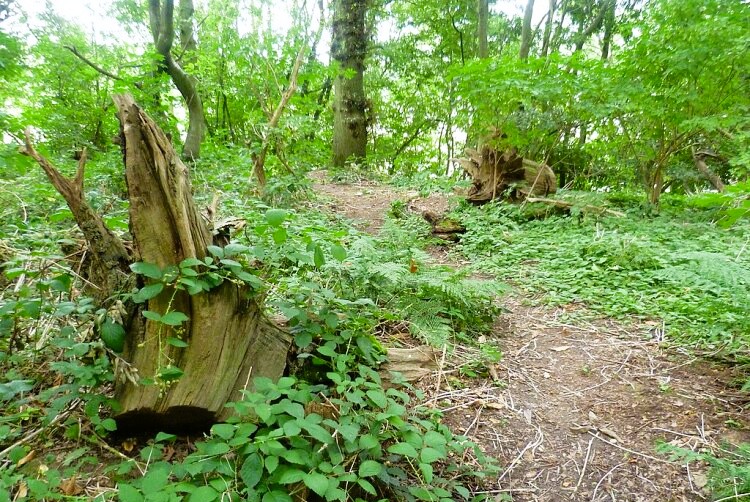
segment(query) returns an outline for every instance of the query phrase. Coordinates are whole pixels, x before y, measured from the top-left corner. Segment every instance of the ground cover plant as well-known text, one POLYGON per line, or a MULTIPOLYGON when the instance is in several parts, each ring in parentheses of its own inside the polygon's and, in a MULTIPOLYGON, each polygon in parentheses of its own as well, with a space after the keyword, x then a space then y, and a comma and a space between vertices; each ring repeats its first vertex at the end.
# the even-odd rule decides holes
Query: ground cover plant
MULTIPOLYGON (((748 301, 748 282, 747 229, 744 224, 723 229, 712 222, 718 213, 685 207, 685 199, 678 199, 676 208, 664 210, 660 215, 644 218, 638 208, 633 209, 624 217, 577 215, 526 219, 524 211, 532 209, 503 205, 474 208, 466 206, 459 210, 468 230, 461 243, 463 252, 477 261, 477 267, 494 272, 530 290, 544 292, 546 301, 557 303, 582 302, 595 311, 615 317, 634 316, 664 322, 664 337, 677 343, 722 350, 726 356, 747 360, 750 327, 744 314, 748 301)), ((606 195, 594 198, 606 204, 606 195)))

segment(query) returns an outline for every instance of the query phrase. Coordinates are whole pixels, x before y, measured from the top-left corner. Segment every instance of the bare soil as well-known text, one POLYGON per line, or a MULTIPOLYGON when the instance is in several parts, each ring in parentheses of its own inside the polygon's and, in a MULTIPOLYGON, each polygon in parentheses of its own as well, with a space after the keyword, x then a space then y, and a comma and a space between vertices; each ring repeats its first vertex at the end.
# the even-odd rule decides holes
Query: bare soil
MULTIPOLYGON (((486 379, 459 378, 444 370, 423 383, 431 403, 445 412, 445 420, 457 432, 467 435, 501 463, 501 474, 483 488, 500 500, 527 501, 693 501, 710 499, 707 484, 707 466, 693 463, 688 466, 657 451, 657 444, 664 443, 696 451, 716 451, 722 447, 750 441, 746 415, 747 395, 735 390, 736 377, 729 369, 716 367, 661 344, 662 334, 659 323, 625 323, 594 317, 583 305, 573 304, 558 308, 539 306, 536 300, 516 291, 501 300, 506 309, 486 343, 497 343, 505 356, 486 379)), ((438 209, 447 206, 447 198, 436 194, 426 199, 379 184, 327 184, 320 175, 315 190, 330 197, 329 209, 358 222, 365 231, 378 232, 394 199, 438 209)), ((434 250, 436 262, 460 265, 443 251, 434 250)))

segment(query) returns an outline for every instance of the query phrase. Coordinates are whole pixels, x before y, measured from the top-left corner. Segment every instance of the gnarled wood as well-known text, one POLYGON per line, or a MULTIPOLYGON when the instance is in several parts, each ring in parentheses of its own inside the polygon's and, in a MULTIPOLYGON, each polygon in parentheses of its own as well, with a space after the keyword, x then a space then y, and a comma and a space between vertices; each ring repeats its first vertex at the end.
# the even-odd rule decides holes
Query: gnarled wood
MULTIPOLYGON (((131 326, 124 353, 125 358, 136 368, 141 378, 154 378, 168 361, 185 372, 180 379, 161 389, 154 385, 139 385, 130 381, 118 382, 116 392, 121 408, 117 418, 121 428, 178 428, 203 426, 231 414, 224 406, 228 401, 241 399, 241 389, 252 388, 252 377, 263 376, 275 379, 282 375, 291 337, 266 319, 248 287, 227 281, 212 291, 192 296, 183 291, 165 291, 148 302, 147 309, 163 315, 169 310, 182 312, 190 318, 179 327, 179 336, 189 344, 186 348, 171 347, 164 342, 168 336, 177 336, 176 329, 150 320, 142 320, 131 326)), ((201 217, 193 201, 187 168, 175 152, 166 136, 128 95, 114 97, 121 125, 126 178, 130 200, 130 228, 134 238, 135 260, 155 264, 163 268, 189 258, 204 258, 212 241, 211 231, 201 217)))
POLYGON ((86 159, 86 150, 82 152, 75 177, 71 179, 65 177, 44 157, 36 151, 32 143, 28 129, 25 136, 25 145, 20 152, 35 160, 41 167, 52 184, 65 200, 88 245, 90 253, 87 270, 81 271, 88 282, 88 291, 100 305, 116 291, 126 289, 130 279, 130 272, 128 268, 130 256, 122 241, 107 227, 100 215, 96 214, 84 197, 83 182, 86 159))
POLYGON ((545 164, 539 164, 518 155, 514 148, 501 152, 485 145, 480 152, 471 148, 465 150, 467 158, 453 159, 460 164, 473 180, 473 185, 470 189, 467 198, 471 202, 482 203, 501 197, 516 198, 520 196, 538 195, 543 196, 556 192, 557 188, 556 178, 550 167, 545 164), (513 192, 508 194, 510 188, 513 192))

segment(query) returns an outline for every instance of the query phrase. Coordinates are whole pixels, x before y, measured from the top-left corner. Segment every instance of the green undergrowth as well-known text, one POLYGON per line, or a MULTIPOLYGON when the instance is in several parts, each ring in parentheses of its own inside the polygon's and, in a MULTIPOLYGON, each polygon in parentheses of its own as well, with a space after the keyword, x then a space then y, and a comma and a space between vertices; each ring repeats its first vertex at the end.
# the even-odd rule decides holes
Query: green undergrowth
POLYGON ((693 207, 687 198, 666 198, 661 214, 647 216, 637 201, 621 194, 612 195, 590 194, 576 198, 578 204, 567 214, 562 215, 542 204, 521 206, 498 203, 479 207, 461 206, 456 213, 468 230, 461 240, 461 251, 473 260, 475 267, 509 281, 528 291, 544 293, 544 300, 556 305, 579 301, 596 313, 619 318, 636 317, 665 323, 667 341, 679 344, 712 349, 722 348, 724 355, 747 362, 750 339, 750 318, 746 315, 750 300, 750 254, 748 225, 742 221, 727 229, 714 224, 720 212, 693 207), (599 215, 586 210, 587 205, 623 211, 624 216, 599 215))
MULTIPOLYGON (((117 372, 113 366, 124 335, 117 309, 96 305, 85 294, 78 270, 83 251, 70 215, 52 191, 34 192, 44 182, 34 173, 7 198, 3 214, 9 223, 0 234, 3 269, 0 303, 0 500, 52 500, 191 501, 256 500, 264 502, 300 500, 479 500, 474 494, 498 468, 476 445, 446 428, 438 411, 420 406, 420 393, 405 384, 385 384, 377 370, 384 361, 391 326, 405 325, 415 338, 434 345, 469 343, 488 330, 498 311, 496 300, 501 288, 444 267, 431 266, 422 248, 427 232, 418 222, 389 222, 379 237, 359 233, 348 224, 316 210, 304 180, 287 189, 272 185, 264 200, 247 196, 225 169, 198 169, 223 160, 207 157, 193 175, 199 205, 208 205, 216 194, 221 202, 218 217, 233 216, 247 221, 227 248, 212 248, 206 260, 189 260, 163 270, 146 263, 135 264, 132 271, 149 278, 148 286, 122 294, 121 301, 145 302, 169 285, 197 295, 227 280, 247 284, 271 313, 284 315, 294 336, 294 361, 289 374, 277 383, 261 380, 234 406, 238 416, 228 423, 215 425, 206 437, 191 447, 172 434, 159 433, 138 450, 111 455, 121 445, 108 443, 117 426, 110 413, 118 405, 109 398, 117 372), (174 448, 188 451, 174 457, 174 448)), ((115 160, 105 158, 93 163, 87 177, 88 197, 117 233, 127 235, 127 207, 109 171, 115 160)), ((151 321, 177 327, 188 319, 183 312, 147 313, 151 321)), ((182 371, 170 362, 154 375, 153 384, 181 377, 182 371)), ((166 341, 178 348, 189 342, 173 337, 166 341)), ((486 358, 496 358, 498 353, 485 350, 486 358)))

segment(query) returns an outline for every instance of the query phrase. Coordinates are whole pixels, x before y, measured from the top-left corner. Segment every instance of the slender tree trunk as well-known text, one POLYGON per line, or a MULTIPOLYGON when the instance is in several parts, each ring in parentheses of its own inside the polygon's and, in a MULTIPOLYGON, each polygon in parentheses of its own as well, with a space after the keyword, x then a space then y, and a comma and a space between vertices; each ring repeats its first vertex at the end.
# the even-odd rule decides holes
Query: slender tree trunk
POLYGON ((568 13, 569 0, 562 0, 562 2, 559 10, 560 14, 559 20, 555 27, 554 31, 547 54, 551 54, 555 52, 559 52, 559 49, 562 42, 562 36, 564 25, 565 20, 568 13))
POLYGON ((604 0, 600 6, 600 9, 596 16, 588 27, 585 27, 585 22, 583 19, 580 21, 578 34, 576 36, 575 48, 574 52, 579 52, 587 40, 602 27, 606 16, 615 8, 615 0, 604 0))
POLYGON ((550 40, 552 31, 552 27, 554 23, 554 18, 556 10, 557 4, 557 0, 549 0, 549 7, 547 19, 545 26, 541 51, 541 57, 546 57, 548 53, 550 45, 550 40))
POLYGON ((606 61, 609 57, 612 40, 616 25, 616 20, 615 16, 616 12, 616 6, 613 2, 609 7, 608 11, 605 15, 604 24, 604 33, 602 41, 601 60, 606 61))
POLYGON ((333 33, 331 48, 332 57, 339 64, 339 72, 334 81, 334 103, 333 166, 343 167, 349 159, 362 159, 366 158, 367 136, 367 103, 364 90, 364 62, 368 46, 368 35, 366 30, 365 19, 368 4, 367 0, 336 0, 334 4, 333 33))
MULTIPOLYGON (((197 89, 197 80, 183 70, 182 66, 174 59, 171 52, 175 34, 174 25, 174 0, 164 0, 163 5, 161 0, 149 0, 149 12, 150 26, 156 50, 162 56, 162 68, 170 77, 183 98, 188 110, 188 129, 182 155, 186 159, 194 159, 200 157, 200 148, 206 132, 206 123, 203 105, 197 89)), ((180 20, 181 43, 184 50, 189 50, 195 43, 192 27, 192 18, 180 20)), ((186 14, 192 12, 192 0, 180 0, 180 10, 186 14)))
POLYGON ((482 59, 489 57, 488 38, 488 27, 489 11, 488 0, 478 0, 478 57, 482 59))
POLYGON ((524 13, 523 25, 522 29, 521 44, 519 54, 520 59, 525 60, 528 58, 532 41, 532 35, 531 24, 534 4, 534 0, 528 0, 524 13))

